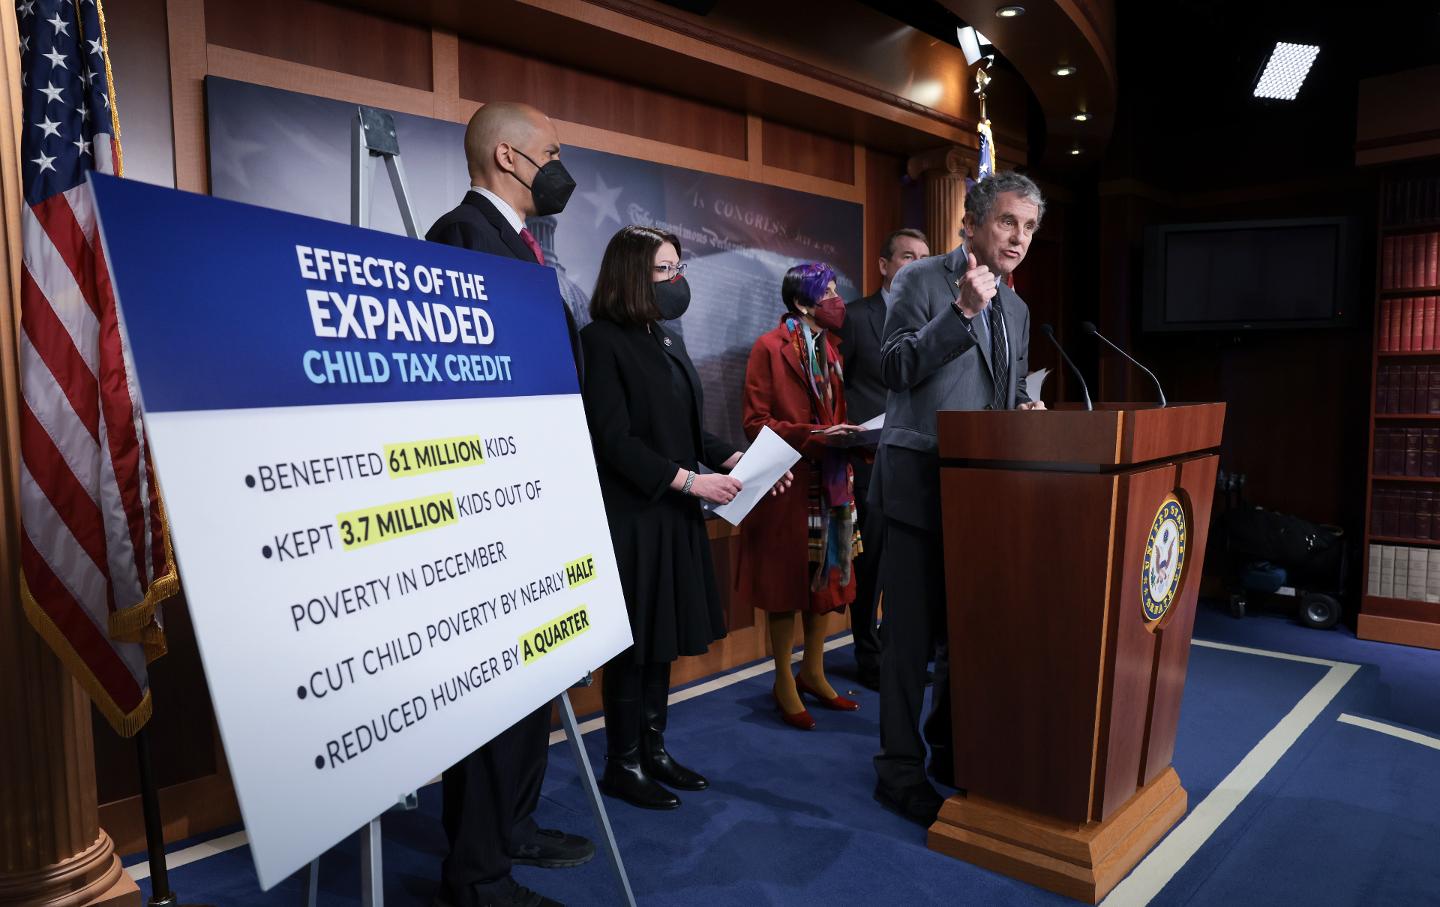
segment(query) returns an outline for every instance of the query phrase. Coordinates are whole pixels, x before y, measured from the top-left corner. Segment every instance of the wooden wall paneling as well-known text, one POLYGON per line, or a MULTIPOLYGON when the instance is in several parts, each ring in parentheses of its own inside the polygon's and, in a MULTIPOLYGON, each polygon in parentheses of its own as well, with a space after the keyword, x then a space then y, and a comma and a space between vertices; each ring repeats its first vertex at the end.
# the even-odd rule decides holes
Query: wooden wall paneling
MULTIPOLYGON (((217 829, 238 824, 242 821, 231 778, 227 771, 172 785, 160 782, 159 799, 164 841, 173 843, 217 829)), ((123 855, 143 852, 146 848, 142 806, 138 794, 126 798, 102 804, 99 808, 100 824, 115 842, 116 852, 123 855)), ((134 766, 133 752, 129 761, 134 766)))
MULTIPOLYGON (((863 292, 867 295, 878 291, 882 280, 876 262, 883 253, 884 240, 896 229, 914 225, 903 223, 901 192, 905 163, 902 158, 870 149, 864 149, 863 177, 864 181, 865 222, 863 292)), ((932 254, 942 251, 933 246, 932 238, 932 254)))
POLYGON ((454 33, 441 30, 432 30, 431 38, 433 117, 459 122, 461 102, 459 90, 459 40, 454 33))
POLYGON ((203 80, 207 70, 204 0, 168 0, 166 13, 169 45, 172 115, 172 127, 175 149, 175 188, 193 192, 208 192, 207 150, 203 90, 203 80))
MULTIPOLYGON (((154 710, 149 726, 157 785, 165 787, 218 773, 223 761, 214 746, 215 726, 210 697, 183 591, 162 605, 168 653, 150 665, 149 672, 154 710)), ((101 804, 124 799, 139 794, 134 741, 119 737, 96 712, 93 722, 97 793, 101 804)))
POLYGON ((431 92, 297 62, 283 60, 248 51, 211 44, 207 49, 209 75, 359 104, 367 104, 393 111, 425 116, 436 116, 436 95, 431 92))
POLYGON ((432 88, 431 37, 429 28, 380 16, 368 12, 312 0, 204 0, 205 24, 209 43, 247 51, 427 91, 432 88))
POLYGON ((475 101, 514 100, 529 102, 553 117, 744 160, 747 151, 745 114, 470 41, 459 42, 459 90, 462 97, 475 101))
POLYGON ((854 185, 855 180, 854 147, 852 143, 766 120, 763 124, 763 161, 764 165, 854 185))

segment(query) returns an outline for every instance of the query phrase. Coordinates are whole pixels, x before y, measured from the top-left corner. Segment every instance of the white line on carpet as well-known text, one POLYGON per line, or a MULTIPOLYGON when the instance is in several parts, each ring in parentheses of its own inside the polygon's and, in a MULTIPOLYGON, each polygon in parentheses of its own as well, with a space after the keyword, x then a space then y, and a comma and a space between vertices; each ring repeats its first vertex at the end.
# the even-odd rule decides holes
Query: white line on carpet
MULTIPOLYGON (((774 661, 771 659, 731 673, 722 675, 710 680, 671 694, 668 701, 672 705, 704 695, 774 670, 774 661)), ((605 726, 602 714, 581 723, 577 726, 582 737, 605 726)), ((825 652, 850 644, 853 640, 853 634, 845 634, 825 642, 825 652)), ((552 731, 549 742, 552 746, 566 739, 564 729, 552 731)), ((802 660, 802 652, 792 652, 792 664, 802 660)))
POLYGON ((1208 796, 1198 804, 1102 902, 1105 907, 1148 904, 1195 854, 1267 774, 1359 669, 1358 665, 1192 639, 1192 645, 1330 666, 1326 673, 1276 726, 1272 728, 1208 796))
POLYGON ((1338 722, 1344 723, 1384 734, 1434 749, 1440 750, 1440 738, 1431 737, 1406 728, 1399 727, 1359 716, 1343 713, 1337 718, 1338 722))
POLYGON ((1331 667, 1347 663, 1321 658, 1247 647, 1200 639, 1192 639, 1192 645, 1226 651, 1274 658, 1331 667))
MULTIPOLYGON (((167 869, 172 870, 193 862, 244 846, 249 842, 245 831, 239 831, 166 854, 167 869)), ((150 867, 147 859, 125 868, 127 873, 136 881, 150 877, 150 867)))

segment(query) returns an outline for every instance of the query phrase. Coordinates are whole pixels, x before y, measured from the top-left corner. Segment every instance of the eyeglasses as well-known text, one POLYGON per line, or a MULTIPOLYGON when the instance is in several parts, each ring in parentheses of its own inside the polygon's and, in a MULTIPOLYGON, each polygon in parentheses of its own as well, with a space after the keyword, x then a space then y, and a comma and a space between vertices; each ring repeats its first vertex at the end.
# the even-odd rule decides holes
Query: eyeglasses
POLYGON ((668 263, 654 266, 654 272, 665 280, 670 280, 684 275, 687 269, 688 263, 671 264, 668 263))

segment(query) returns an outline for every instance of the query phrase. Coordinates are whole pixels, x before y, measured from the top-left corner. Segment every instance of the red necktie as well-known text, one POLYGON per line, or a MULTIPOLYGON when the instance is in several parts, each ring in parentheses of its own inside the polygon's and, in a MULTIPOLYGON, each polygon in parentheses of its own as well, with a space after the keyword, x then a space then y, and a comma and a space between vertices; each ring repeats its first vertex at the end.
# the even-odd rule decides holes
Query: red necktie
POLYGON ((526 228, 522 228, 519 234, 521 238, 531 251, 538 263, 545 264, 545 257, 542 248, 531 232, 526 228))

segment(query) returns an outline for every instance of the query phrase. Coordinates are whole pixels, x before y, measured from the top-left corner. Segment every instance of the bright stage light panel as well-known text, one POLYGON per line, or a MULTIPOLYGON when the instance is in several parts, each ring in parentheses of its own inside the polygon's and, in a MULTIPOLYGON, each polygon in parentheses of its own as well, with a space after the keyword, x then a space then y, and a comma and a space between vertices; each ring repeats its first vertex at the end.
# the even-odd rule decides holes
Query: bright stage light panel
POLYGON ((1290 100, 1295 99, 1320 50, 1319 46, 1282 42, 1277 42, 1268 62, 1254 89, 1254 97, 1290 100))

